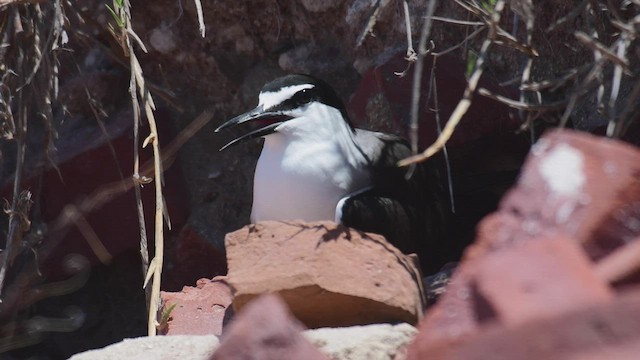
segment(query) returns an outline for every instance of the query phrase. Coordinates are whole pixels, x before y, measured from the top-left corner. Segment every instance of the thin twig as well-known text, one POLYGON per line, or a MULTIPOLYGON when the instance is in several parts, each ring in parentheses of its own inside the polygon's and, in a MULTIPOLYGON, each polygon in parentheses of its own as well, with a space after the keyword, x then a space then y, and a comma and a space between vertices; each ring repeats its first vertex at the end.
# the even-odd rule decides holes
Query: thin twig
POLYGON ((550 32, 554 30, 559 26, 573 19, 579 15, 581 13, 582 13, 588 4, 589 0, 583 0, 580 4, 573 9, 570 13, 565 16, 561 18, 545 29, 545 32, 550 32))
POLYGON ((364 30, 358 38, 356 42, 356 48, 359 48, 362 44, 367 36, 373 32, 373 27, 374 27, 381 12, 390 2, 390 0, 377 0, 374 6, 375 8, 372 14, 369 18, 366 26, 364 30))
MULTIPOLYGON (((609 119, 607 130, 607 136, 611 136, 615 133, 616 115, 616 104, 620 88, 623 70, 620 65, 615 64, 612 79, 612 83, 608 106, 608 110, 607 115, 609 119)), ((620 40, 617 44, 617 48, 616 55, 620 58, 625 56, 629 43, 628 38, 628 34, 623 32, 620 36, 620 40)))
MULTIPOLYGON (((155 190, 155 249, 153 259, 146 265, 144 253, 148 253, 146 241, 146 231, 143 224, 144 220, 140 195, 137 192, 139 222, 141 226, 141 251, 143 258, 143 270, 146 266, 145 277, 149 279, 152 275, 152 281, 150 295, 147 291, 148 305, 148 336, 156 336, 157 316, 160 298, 160 286, 163 260, 164 238, 164 219, 165 211, 162 190, 163 182, 162 157, 160 152, 159 137, 154 114, 155 106, 148 88, 145 83, 140 64, 136 56, 133 41, 137 42, 143 51, 147 51, 132 27, 131 21, 130 0, 125 0, 122 8, 116 9, 123 27, 121 34, 126 45, 125 52, 129 54, 131 74, 129 91, 132 98, 132 104, 136 123, 134 132, 138 130, 138 124, 140 117, 140 110, 136 92, 140 97, 150 129, 150 133, 143 143, 143 147, 150 143, 153 149, 155 190)), ((138 173, 139 156, 135 153, 134 158, 134 181, 137 186, 142 185, 142 178, 138 173)), ((137 140, 139 134, 135 134, 137 140)), ((146 287, 147 279, 143 287, 146 287)))
POLYGON ((483 43, 476 64, 476 68, 470 77, 466 88, 462 98, 452 113, 443 130, 434 143, 421 153, 402 160, 397 164, 400 166, 405 166, 426 160, 442 149, 446 143, 451 137, 456 127, 470 106, 472 98, 480 78, 483 72, 485 59, 488 51, 495 38, 496 28, 505 4, 505 0, 498 0, 495 5, 491 18, 488 37, 483 43))
POLYGON ((413 64, 417 59, 417 55, 413 47, 412 42, 412 34, 410 16, 409 9, 407 1, 403 1, 404 14, 405 18, 405 23, 407 38, 407 50, 405 59, 407 60, 407 67, 401 72, 394 72, 395 76, 404 77, 413 64))
POLYGON ((419 108, 422 80, 422 76, 424 65, 424 59, 427 53, 427 41, 430 37, 432 24, 432 17, 434 13, 437 2, 436 0, 431 0, 427 6, 425 21, 423 25, 419 43, 416 66, 414 72, 412 94, 410 130, 410 137, 412 154, 417 154, 418 150, 418 130, 419 108))
MULTIPOLYGON (((609 60, 615 64, 621 66, 627 74, 631 74, 629 66, 629 62, 624 56, 620 57, 616 53, 605 46, 592 37, 581 31, 576 31, 574 34, 577 40, 593 50, 600 53, 609 60)), ((617 40, 615 47, 617 47, 619 43, 617 40)))
POLYGON ((507 97, 493 93, 487 89, 483 88, 478 88, 478 95, 484 96, 502 103, 508 106, 519 110, 534 111, 555 111, 563 109, 566 107, 567 101, 563 100, 557 102, 541 104, 532 104, 525 101, 519 101, 507 98, 507 97))
POLYGON ((431 16, 430 19, 443 22, 461 25, 474 26, 484 26, 487 24, 483 22, 473 21, 468 21, 449 18, 447 18, 436 16, 431 16))
POLYGON ((0 303, 2 300, 2 292, 10 260, 12 259, 12 252, 22 231, 20 226, 21 222, 21 218, 19 209, 20 193, 26 149, 27 119, 27 110, 23 100, 23 92, 19 92, 19 96, 18 104, 19 110, 15 136, 17 146, 16 161, 16 168, 13 185, 13 195, 11 207, 9 213, 9 223, 6 240, 6 245, 4 250, 0 255, 0 260, 2 263, 0 266, 0 303))
POLYGON ((488 27, 484 26, 477 29, 472 33, 466 37, 463 41, 458 44, 451 47, 440 52, 434 52, 433 55, 437 57, 442 56, 451 52, 454 51, 462 46, 463 46, 470 40, 477 36, 480 32, 484 31, 484 30, 488 27))
POLYGON ((200 1, 201 0, 194 0, 194 1, 196 8, 199 26, 200 33, 202 38, 206 37, 205 36, 205 32, 206 28, 205 27, 203 14, 202 5, 200 1))
MULTIPOLYGON (((431 93, 433 93, 433 102, 434 106, 433 110, 436 122, 437 131, 438 135, 442 133, 442 125, 440 115, 440 111, 438 95, 436 73, 438 57, 434 57, 430 75, 430 82, 428 99, 431 99, 431 93)), ((446 144, 443 148, 443 152, 447 176, 447 185, 451 207, 450 209, 452 213, 456 212, 454 196, 452 173, 450 161, 447 147, 446 144)))

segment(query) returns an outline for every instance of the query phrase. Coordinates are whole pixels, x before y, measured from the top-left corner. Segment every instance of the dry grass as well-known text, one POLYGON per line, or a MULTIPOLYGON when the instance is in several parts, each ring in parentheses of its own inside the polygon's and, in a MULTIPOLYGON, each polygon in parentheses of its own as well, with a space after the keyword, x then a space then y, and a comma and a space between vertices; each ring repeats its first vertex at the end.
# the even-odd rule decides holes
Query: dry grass
MULTIPOLYGON (((66 282, 38 285, 40 276, 39 265, 59 243, 61 237, 44 241, 48 234, 58 232, 65 233, 72 227, 77 227, 101 262, 109 263, 111 256, 85 218, 87 214, 124 192, 134 188, 136 192, 141 238, 141 251, 145 276, 152 279, 148 291, 149 322, 148 331, 150 335, 156 334, 163 250, 163 234, 165 223, 170 226, 162 192, 164 166, 169 166, 180 146, 213 117, 211 111, 205 111, 170 144, 166 154, 161 154, 154 114, 155 107, 151 91, 159 88, 146 82, 136 52, 138 48, 146 51, 144 45, 132 28, 129 0, 115 0, 111 7, 116 25, 110 29, 128 58, 131 75, 129 88, 134 112, 136 150, 133 174, 115 183, 105 185, 77 203, 67 205, 57 219, 48 224, 48 228, 40 226, 32 227, 30 216, 33 194, 21 188, 25 163, 26 141, 30 120, 39 118, 44 125, 46 137, 44 155, 50 166, 55 168, 53 140, 56 136, 52 107, 59 104, 58 95, 59 53, 65 51, 70 31, 79 38, 93 38, 79 30, 71 29, 67 13, 83 22, 82 15, 74 8, 75 2, 54 0, 47 1, 0 1, 0 33, 2 37, 0 51, 0 134, 4 141, 13 142, 16 150, 12 200, 5 205, 8 222, 6 242, 0 256, 0 318, 4 324, 0 328, 0 352, 33 344, 39 340, 42 333, 50 331, 71 331, 80 325, 74 316, 69 315, 69 326, 60 326, 64 320, 57 322, 55 326, 44 321, 18 320, 18 313, 35 302, 47 297, 74 291, 86 281, 87 269, 82 267, 73 271, 78 274, 66 282), (154 258, 150 261, 139 186, 154 181, 156 193, 155 201, 154 258), (138 152, 141 108, 149 124, 150 134, 142 141, 142 147, 150 145, 153 149, 153 163, 140 167, 138 152)), ((98 124, 107 138, 106 129, 102 120, 106 115, 85 85, 85 94, 98 124)), ((200 1, 195 0, 202 37, 205 30, 200 1)), ((163 91, 156 92, 171 105, 170 95, 163 91)))
MULTIPOLYGON (((478 41, 478 37, 484 34, 476 59, 468 58, 470 71, 465 92, 436 141, 422 152, 400 162, 401 167, 425 160, 443 149, 468 109, 475 93, 488 97, 520 111, 522 130, 530 130, 532 142, 536 137, 533 124, 537 119, 559 117, 557 125, 563 127, 568 125, 570 119, 577 117, 579 105, 595 100, 599 114, 608 121, 607 135, 613 137, 623 137, 630 125, 637 110, 640 96, 640 84, 637 67, 640 57, 636 41, 640 22, 640 2, 636 1, 615 4, 610 1, 583 1, 544 30, 536 29, 536 10, 531 0, 499 1, 455 0, 456 4, 466 11, 471 19, 456 19, 427 15, 423 24, 424 28, 430 27, 432 20, 471 27, 474 31, 459 44, 439 52, 428 51, 425 55, 419 51, 418 55, 437 57, 466 46, 473 40, 478 41), (532 70, 537 62, 548 63, 555 60, 543 57, 536 48, 534 34, 538 31, 538 42, 541 37, 556 35, 561 32, 570 32, 579 45, 593 53, 593 60, 565 70, 566 75, 556 78, 532 80, 532 70), (491 57, 492 45, 510 49, 525 55, 526 59, 521 67, 519 78, 514 81, 520 88, 520 99, 510 99, 483 88, 478 88, 478 82, 491 57), (584 28, 577 29, 563 26, 579 17, 584 28), (561 100, 547 101, 543 99, 557 96, 558 90, 565 90, 561 100), (633 84, 630 91, 621 94, 622 84, 633 84), (513 34, 503 28, 513 24, 513 34), (505 14, 511 16, 512 21, 503 21, 505 14), (524 32, 518 35, 516 31, 524 25, 524 32), (561 111, 560 116, 549 115, 561 111)), ((421 93, 418 83, 421 73, 416 66, 412 115, 411 140, 415 149, 417 142, 416 115, 418 111, 416 99, 421 93)))

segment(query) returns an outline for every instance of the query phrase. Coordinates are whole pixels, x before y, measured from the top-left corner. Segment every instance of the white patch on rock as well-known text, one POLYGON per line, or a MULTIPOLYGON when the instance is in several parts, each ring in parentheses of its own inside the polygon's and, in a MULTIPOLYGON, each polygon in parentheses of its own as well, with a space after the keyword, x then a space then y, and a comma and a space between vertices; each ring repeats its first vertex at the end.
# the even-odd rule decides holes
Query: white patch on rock
POLYGON ((540 170, 540 175, 554 194, 567 196, 579 193, 585 181, 585 176, 583 170, 583 166, 584 158, 580 151, 566 144, 562 144, 551 150, 541 161, 540 170))

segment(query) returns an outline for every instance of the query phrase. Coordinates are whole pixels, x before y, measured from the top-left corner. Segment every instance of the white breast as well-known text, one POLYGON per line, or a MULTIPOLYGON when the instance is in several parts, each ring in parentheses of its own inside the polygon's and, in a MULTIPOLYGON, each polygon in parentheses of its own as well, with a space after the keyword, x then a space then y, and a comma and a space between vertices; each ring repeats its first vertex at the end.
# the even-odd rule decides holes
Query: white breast
MULTIPOLYGON (((345 141, 353 141, 349 134, 339 128, 334 130, 329 136, 322 136, 322 130, 315 126, 314 137, 300 131, 299 118, 286 123, 287 127, 265 138, 265 143, 256 168, 254 182, 254 197, 251 218, 252 222, 267 220, 287 220, 300 219, 306 221, 334 220, 337 202, 345 196, 369 185, 369 177, 362 158, 358 158, 349 148, 345 148, 345 141)), ((313 127, 312 121, 307 121, 304 126, 313 127)))

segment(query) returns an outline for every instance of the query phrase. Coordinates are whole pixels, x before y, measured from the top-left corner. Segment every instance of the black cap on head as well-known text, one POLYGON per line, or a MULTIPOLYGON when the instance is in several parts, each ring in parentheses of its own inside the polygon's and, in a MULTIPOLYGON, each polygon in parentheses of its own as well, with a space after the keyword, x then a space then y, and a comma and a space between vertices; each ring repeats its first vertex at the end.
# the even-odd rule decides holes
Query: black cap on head
POLYGON ((341 112, 345 120, 353 130, 353 126, 350 120, 343 102, 331 86, 322 80, 312 76, 303 74, 291 74, 276 79, 264 85, 261 92, 263 93, 276 92, 283 88, 290 86, 310 84, 314 87, 300 91, 290 98, 270 109, 276 111, 280 109, 291 109, 305 104, 311 102, 316 101, 335 108, 341 112))

